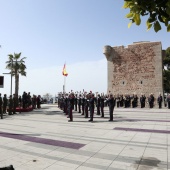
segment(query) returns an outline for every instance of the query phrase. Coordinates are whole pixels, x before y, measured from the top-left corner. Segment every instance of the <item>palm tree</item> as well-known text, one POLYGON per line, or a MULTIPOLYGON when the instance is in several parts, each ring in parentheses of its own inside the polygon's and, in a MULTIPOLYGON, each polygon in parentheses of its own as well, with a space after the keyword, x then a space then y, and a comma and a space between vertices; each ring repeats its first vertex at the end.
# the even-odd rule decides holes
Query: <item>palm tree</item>
POLYGON ((19 74, 23 75, 21 76, 26 76, 26 70, 25 72, 26 68, 25 61, 23 61, 27 58, 26 57, 20 58, 21 57, 21 53, 16 54, 15 52, 14 55, 10 54, 8 55, 9 59, 6 63, 7 64, 6 67, 7 69, 11 70, 11 73, 14 77, 15 75, 15 92, 16 96, 18 96, 19 86, 19 74))

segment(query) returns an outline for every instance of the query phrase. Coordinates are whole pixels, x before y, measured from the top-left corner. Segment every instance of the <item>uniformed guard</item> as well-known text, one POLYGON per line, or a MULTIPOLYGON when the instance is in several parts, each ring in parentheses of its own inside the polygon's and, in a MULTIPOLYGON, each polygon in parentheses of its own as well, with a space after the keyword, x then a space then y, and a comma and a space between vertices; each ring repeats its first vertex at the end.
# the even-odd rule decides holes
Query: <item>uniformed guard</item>
POLYGON ((68 94, 65 94, 65 96, 63 100, 64 102, 64 107, 63 112, 66 114, 64 115, 68 115, 68 94))
POLYGON ((118 94, 116 98, 117 108, 121 107, 120 106, 120 95, 118 94))
POLYGON ((16 95, 17 94, 13 94, 13 114, 16 114, 16 109, 18 105, 18 99, 16 95))
POLYGON ((100 94, 98 94, 97 99, 97 115, 100 115, 100 111, 101 103, 100 104, 101 99, 100 94))
POLYGON ((159 93, 159 95, 157 99, 157 101, 160 109, 161 107, 162 109, 162 103, 163 99, 161 93, 159 93))
POLYGON ((77 102, 78 98, 77 100, 77 94, 75 94, 74 102, 75 108, 74 106, 75 110, 76 112, 77 110, 77 102))
POLYGON ((121 93, 120 98, 120 107, 123 107, 124 105, 124 97, 121 93))
POLYGON ((108 100, 109 110, 110 117, 109 121, 113 121, 113 113, 115 105, 116 100, 111 93, 108 100))
POLYGON ((11 94, 8 101, 8 114, 11 115, 12 115, 13 105, 13 99, 11 94))
POLYGON ((95 98, 94 100, 94 95, 93 92, 90 96, 89 104, 90 114, 90 120, 88 120, 92 122, 93 120, 94 110, 94 106, 95 98))
POLYGON ((82 110, 82 114, 80 115, 84 115, 85 107, 85 98, 83 94, 81 101, 82 110))
POLYGON ((145 98, 143 94, 141 94, 140 100, 141 108, 144 108, 145 107, 145 103, 146 97, 145 98))
POLYGON ((170 109, 170 94, 169 93, 166 100, 167 100, 168 109, 170 109))
MULTIPOLYGON (((143 95, 144 99, 144 101, 146 101, 146 97, 144 93, 143 95)), ((145 103, 147 102, 144 102, 144 106, 145 108, 145 103)))
POLYGON ((153 108, 154 104, 154 101, 155 99, 152 93, 151 93, 148 99, 149 104, 150 108, 153 108))
POLYGON ((138 98, 136 94, 134 94, 131 100, 132 100, 132 108, 136 108, 138 103, 138 98))
POLYGON ((70 120, 67 121, 72 122, 73 120, 73 116, 72 112, 74 104, 74 97, 72 93, 71 92, 68 98, 68 111, 70 120))
POLYGON ((104 117, 104 102, 105 100, 104 95, 102 95, 100 101, 101 114, 101 117, 104 117))
POLYGON ((88 114, 89 104, 89 94, 87 94, 85 100, 85 118, 88 118, 88 114))
POLYGON ((81 95, 80 93, 78 100, 78 113, 81 113, 81 95))

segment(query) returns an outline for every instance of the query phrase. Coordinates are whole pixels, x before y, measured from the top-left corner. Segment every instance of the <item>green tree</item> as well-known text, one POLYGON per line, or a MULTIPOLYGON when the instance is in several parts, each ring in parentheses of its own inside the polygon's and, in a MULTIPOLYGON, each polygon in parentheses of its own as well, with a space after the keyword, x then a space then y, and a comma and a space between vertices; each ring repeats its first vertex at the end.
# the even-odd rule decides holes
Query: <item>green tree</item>
POLYGON ((166 93, 170 93, 170 48, 169 46, 166 50, 166 54, 163 60, 163 67, 164 65, 163 73, 163 77, 164 83, 163 81, 164 88, 164 90, 166 93))
POLYGON ((147 28, 148 31, 152 26, 154 28, 155 32, 159 32, 157 31, 161 30, 161 24, 159 23, 164 23, 166 28, 167 28, 167 31, 170 32, 170 22, 169 24, 170 18, 170 0, 124 0, 124 4, 123 8, 127 9, 128 7, 130 10, 130 12, 125 16, 131 20, 131 21, 128 25, 129 28, 133 22, 134 23, 137 25, 140 25, 141 23, 141 16, 148 16, 148 18, 146 22, 147 28))
POLYGON ((26 70, 25 72, 26 68, 25 61, 23 61, 27 58, 25 57, 21 58, 21 53, 14 53, 14 55, 10 54, 8 55, 9 59, 8 57, 9 60, 5 63, 7 64, 6 67, 7 69, 11 70, 12 74, 15 78, 15 93, 18 97, 19 85, 19 74, 23 75, 21 76, 26 76, 26 70))

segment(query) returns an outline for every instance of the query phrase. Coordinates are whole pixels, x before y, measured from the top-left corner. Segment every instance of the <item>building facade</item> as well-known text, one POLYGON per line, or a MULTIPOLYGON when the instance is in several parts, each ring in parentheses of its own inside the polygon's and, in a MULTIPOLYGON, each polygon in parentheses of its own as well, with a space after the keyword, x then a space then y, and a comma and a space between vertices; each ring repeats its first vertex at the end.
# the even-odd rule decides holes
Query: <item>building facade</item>
POLYGON ((107 61, 108 75, 108 87, 107 91, 112 93, 116 95, 119 94, 130 94, 128 95, 137 94, 139 97, 142 94, 149 96, 152 92, 157 99, 160 92, 163 96, 163 55, 162 46, 161 42, 136 42, 126 47, 122 46, 112 47, 108 45, 104 47, 103 52, 106 57, 107 61))

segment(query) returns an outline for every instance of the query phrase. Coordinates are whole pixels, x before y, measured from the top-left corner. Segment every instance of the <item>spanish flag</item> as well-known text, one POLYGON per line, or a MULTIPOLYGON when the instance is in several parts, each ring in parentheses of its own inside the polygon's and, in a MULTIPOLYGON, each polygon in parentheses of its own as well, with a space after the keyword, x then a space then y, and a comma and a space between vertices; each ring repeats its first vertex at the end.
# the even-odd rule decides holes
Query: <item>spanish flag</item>
POLYGON ((63 76, 67 76, 68 74, 66 70, 66 64, 64 64, 63 71, 62 72, 63 76))

